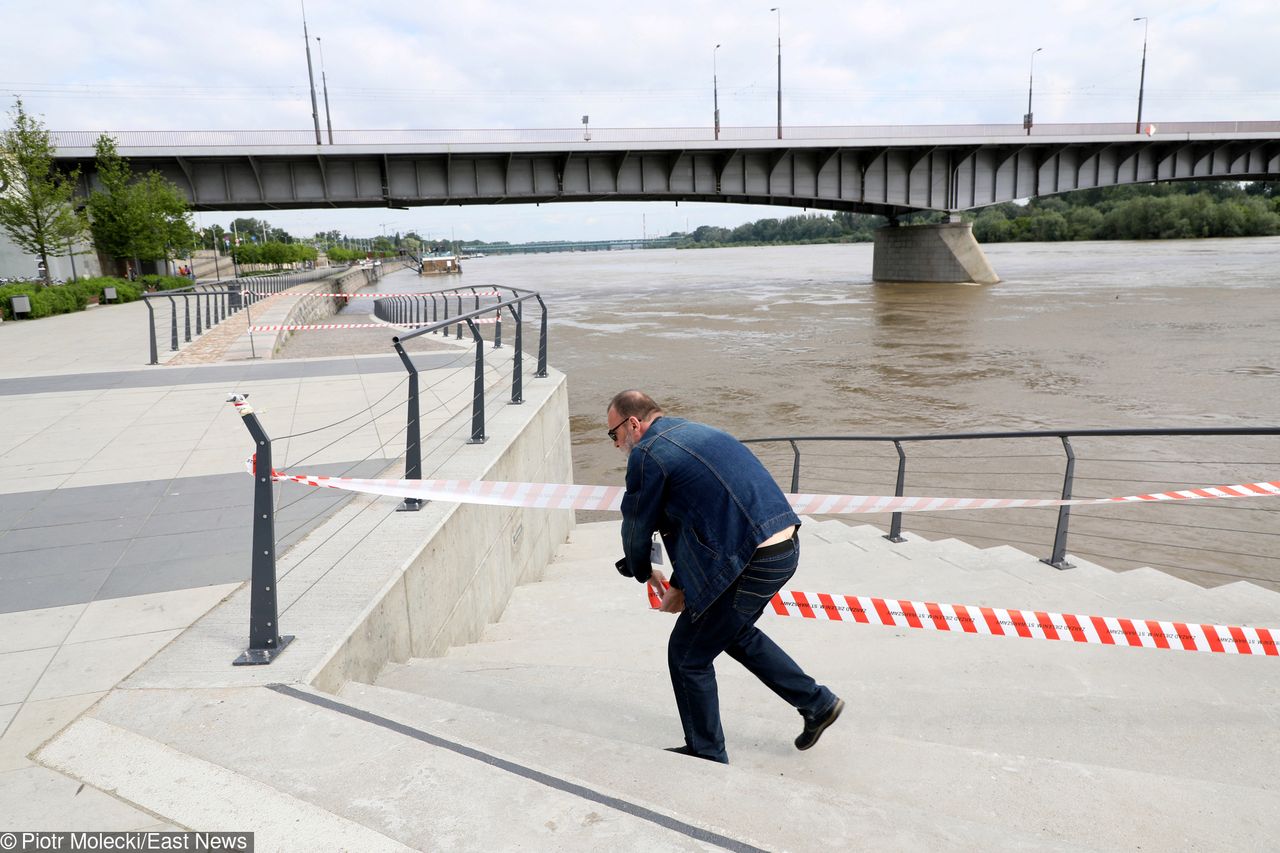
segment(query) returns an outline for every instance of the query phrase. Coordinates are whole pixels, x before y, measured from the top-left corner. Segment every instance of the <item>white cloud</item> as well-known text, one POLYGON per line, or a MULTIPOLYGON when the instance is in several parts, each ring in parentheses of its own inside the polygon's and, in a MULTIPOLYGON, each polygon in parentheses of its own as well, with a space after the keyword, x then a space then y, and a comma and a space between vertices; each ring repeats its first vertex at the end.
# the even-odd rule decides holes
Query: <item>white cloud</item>
MULTIPOLYGON (((1035 48, 1035 109, 1038 122, 1121 121, 1134 116, 1143 27, 1133 16, 1151 16, 1144 117, 1153 121, 1274 119, 1280 92, 1280 19, 1271 0, 1115 4, 1109 0, 1033 3, 1022 0, 870 0, 847 2, 793 1, 782 8, 784 122, 791 124, 922 124, 1021 121, 1031 53, 1035 48)), ((715 44, 722 119, 727 126, 771 126, 775 120, 776 18, 768 6, 727 0, 656 0, 640 5, 492 0, 449 4, 388 0, 372 6, 335 0, 312 0, 306 5, 318 87, 321 61, 313 36, 322 36, 334 126, 338 129, 574 127, 588 113, 593 126, 699 127, 711 123, 712 50, 715 44)), ((299 3, 233 0, 213 5, 166 0, 108 4, 7 0, 0 35, 0 97, 20 95, 51 129, 307 129, 312 125, 299 3)), ((545 207, 515 214, 506 208, 423 210, 397 214, 437 222, 451 220, 512 237, 598 236, 622 221, 594 207, 591 225, 559 208, 554 226, 545 207)), ((714 206, 627 205, 621 212, 637 223, 645 210, 675 222, 745 221, 766 211, 714 206)), ((284 227, 305 220, 347 229, 385 220, 389 212, 322 211, 271 215, 284 227)))

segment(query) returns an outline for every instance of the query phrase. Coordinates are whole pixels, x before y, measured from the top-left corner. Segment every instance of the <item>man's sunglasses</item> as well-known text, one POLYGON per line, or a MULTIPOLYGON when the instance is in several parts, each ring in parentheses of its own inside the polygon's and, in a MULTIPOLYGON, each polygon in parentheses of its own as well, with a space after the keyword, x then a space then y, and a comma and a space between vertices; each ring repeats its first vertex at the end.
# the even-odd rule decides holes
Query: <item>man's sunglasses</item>
POLYGON ((617 442, 617 431, 625 424, 629 421, 631 416, 626 417, 618 424, 608 429, 607 434, 610 441, 617 442))

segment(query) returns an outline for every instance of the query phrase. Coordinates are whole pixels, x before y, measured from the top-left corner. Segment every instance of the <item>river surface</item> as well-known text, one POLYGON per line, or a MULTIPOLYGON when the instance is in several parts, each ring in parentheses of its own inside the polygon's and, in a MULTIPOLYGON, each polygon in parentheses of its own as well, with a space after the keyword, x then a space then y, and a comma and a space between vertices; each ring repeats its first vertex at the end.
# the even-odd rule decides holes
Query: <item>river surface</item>
MULTIPOLYGON (((550 362, 568 376, 576 482, 619 483, 626 463, 605 437, 604 409, 613 392, 630 386, 645 389, 671 414, 711 423, 744 438, 795 435, 872 435, 1025 429, 1280 426, 1280 237, 1232 240, 1008 244, 983 247, 1002 281, 990 286, 873 284, 871 244, 571 253, 490 257, 466 262, 464 283, 508 285, 541 291, 551 311, 550 362)), ((1242 512, 1200 511, 1192 522, 1135 520, 1126 530, 1084 540, 1088 520, 1073 518, 1071 552, 1100 555, 1117 568, 1153 563, 1203 583, 1221 583, 1242 576, 1280 578, 1277 515, 1263 498, 1242 512), (1232 551, 1226 558, 1203 559, 1205 549, 1232 551), (1187 544, 1172 552, 1163 545, 1180 538, 1187 544)), ((1280 437, 1260 439, 1078 440, 1077 495, 1129 494, 1171 485, 1280 479, 1280 437)), ((1052 442, 910 446, 907 494, 973 494, 1054 497, 1061 488, 1063 448, 1052 442)), ((897 460, 892 445, 835 450, 833 445, 808 445, 803 457, 801 490, 865 494, 891 493, 897 460)), ((1034 552, 1053 540, 1053 511, 1025 511, 999 532, 978 517, 908 516, 906 528, 933 537, 960 534, 979 545, 1011 542, 1034 552)), ((757 448, 785 486, 790 474, 790 450, 757 448)))

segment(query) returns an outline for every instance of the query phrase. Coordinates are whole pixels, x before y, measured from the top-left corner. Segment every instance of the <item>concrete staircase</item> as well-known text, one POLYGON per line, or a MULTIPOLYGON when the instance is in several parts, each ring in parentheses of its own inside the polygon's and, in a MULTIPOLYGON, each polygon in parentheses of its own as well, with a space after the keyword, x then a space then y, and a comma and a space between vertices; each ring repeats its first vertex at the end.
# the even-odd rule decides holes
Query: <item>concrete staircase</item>
MULTIPOLYGON (((616 801, 627 818, 600 806, 557 824, 543 806, 527 845, 579 849, 897 849, 924 844, 941 849, 1264 849, 1280 834, 1280 734, 1280 660, 939 633, 765 616, 761 625, 811 673, 847 700, 844 716, 809 753, 793 750, 801 718, 728 658, 718 669, 730 767, 664 753, 682 740, 665 666, 665 644, 672 617, 648 610, 642 586, 619 578, 611 566, 618 547, 617 522, 579 525, 540 581, 517 589, 502 619, 479 641, 441 657, 390 665, 373 684, 349 683, 338 698, 359 710, 497 759, 504 791, 515 792, 509 815, 490 814, 509 838, 522 807, 532 803, 528 771, 616 801)), ((1280 626, 1280 595, 1240 582, 1208 591, 1147 568, 1118 574, 1072 557, 1075 570, 1060 572, 1008 546, 983 551, 954 540, 889 544, 876 528, 809 519, 802 530, 802 562, 792 587, 802 590, 1114 616, 1280 626)), ((440 751, 416 743, 389 774, 411 785, 411 767, 440 751)))

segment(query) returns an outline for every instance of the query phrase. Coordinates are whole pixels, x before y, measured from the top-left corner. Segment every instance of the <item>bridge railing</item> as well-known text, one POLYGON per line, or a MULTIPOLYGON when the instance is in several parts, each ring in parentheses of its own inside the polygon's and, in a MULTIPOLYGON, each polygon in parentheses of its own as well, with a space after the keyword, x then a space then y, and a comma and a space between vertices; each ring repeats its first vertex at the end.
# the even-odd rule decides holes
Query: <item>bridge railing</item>
POLYGON ((142 296, 148 312, 148 326, 149 364, 159 364, 158 327, 168 326, 168 349, 177 353, 183 343, 189 343, 229 317, 261 300, 300 284, 335 274, 333 267, 313 270, 219 281, 145 294, 142 296))
MULTIPOLYGON (((1093 429, 906 435, 790 436, 746 440, 779 480, 795 492, 915 495, 935 497, 1100 498, 1159 493, 1168 490, 1280 480, 1280 427, 1093 429)), ((1011 544, 1049 551, 1042 561, 1061 569, 1068 569, 1068 537, 1074 537, 1072 553, 1117 569, 1151 566, 1204 583, 1240 579, 1267 582, 1280 591, 1280 498, 1255 500, 1139 501, 1103 506, 933 512, 913 515, 908 526, 932 538, 954 536, 976 545, 1011 544)), ((893 513, 885 538, 902 542, 903 513, 893 513)))
MULTIPOLYGON (((623 143, 717 142, 713 129, 709 127, 592 128, 587 138, 581 128, 335 130, 334 145, 376 147, 451 144, 588 144, 599 146, 623 143)), ((318 148, 311 131, 291 130, 171 130, 167 131, 125 131, 114 134, 120 149, 155 148, 219 148, 253 146, 284 146, 318 148)), ((783 129, 785 140, 859 140, 956 137, 1027 137, 1023 124, 998 124, 892 125, 846 126, 837 125, 789 126, 783 129)), ((1280 121, 1215 121, 1211 122, 1155 122, 1156 136, 1175 134, 1280 134, 1280 121)), ((1034 136, 1147 136, 1136 131, 1134 122, 1036 124, 1034 136)), ((766 127, 721 127, 718 143, 777 142, 777 128, 771 125, 766 127)), ((52 131, 51 140, 57 149, 84 149, 92 152, 99 131, 52 131)))
MULTIPOLYGON (((485 341, 480 330, 481 325, 493 325, 492 349, 502 349, 502 318, 508 311, 514 327, 510 405, 523 404, 523 313, 525 302, 536 301, 541 309, 537 365, 534 377, 547 377, 548 321, 546 305, 539 293, 515 288, 470 287, 457 287, 376 299, 374 315, 385 322, 418 327, 413 331, 393 338, 393 345, 409 375, 407 415, 405 479, 421 479, 422 474, 419 387, 419 370, 403 346, 405 342, 434 332, 448 337, 451 326, 461 341, 464 324, 469 330, 475 345, 470 444, 485 443, 485 341), (450 316, 451 303, 456 308, 450 316)), ((423 502, 409 497, 399 506, 402 511, 417 511, 423 502)))

